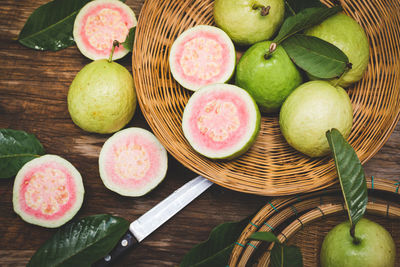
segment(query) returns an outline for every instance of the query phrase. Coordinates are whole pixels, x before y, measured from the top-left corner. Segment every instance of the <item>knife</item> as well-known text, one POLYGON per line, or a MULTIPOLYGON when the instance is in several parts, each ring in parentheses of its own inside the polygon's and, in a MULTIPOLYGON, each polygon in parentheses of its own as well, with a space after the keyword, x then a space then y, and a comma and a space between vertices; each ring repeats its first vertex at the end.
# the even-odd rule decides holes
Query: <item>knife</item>
POLYGON ((129 229, 126 233, 120 240, 110 253, 95 263, 93 266, 98 267, 108 266, 128 250, 134 247, 150 234, 173 216, 192 201, 213 184, 212 182, 201 176, 198 176, 185 184, 144 214, 130 224, 129 229))

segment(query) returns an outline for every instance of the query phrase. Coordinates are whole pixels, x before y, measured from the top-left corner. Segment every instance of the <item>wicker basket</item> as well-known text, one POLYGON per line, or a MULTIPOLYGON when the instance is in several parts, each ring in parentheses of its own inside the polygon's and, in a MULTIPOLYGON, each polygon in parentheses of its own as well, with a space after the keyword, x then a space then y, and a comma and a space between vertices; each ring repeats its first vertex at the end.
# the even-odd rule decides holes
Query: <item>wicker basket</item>
MULTIPOLYGON (((273 231, 278 237, 281 242, 297 245, 302 251, 304 266, 318 266, 321 245, 325 236, 334 226, 348 219, 343 204, 343 199, 340 187, 335 186, 328 189, 300 196, 276 198, 270 202, 258 212, 241 234, 232 253, 229 266, 268 266, 270 254, 271 244, 264 242, 246 240, 255 231, 273 231)), ((384 226, 391 234, 396 243, 397 252, 400 252, 400 196, 399 192, 400 182, 370 177, 367 182, 369 190, 369 199, 366 217, 370 218, 384 226)), ((400 265, 400 253, 397 253, 396 266, 400 265)))
MULTIPOLYGON (((333 161, 330 156, 314 159, 305 156, 291 148, 285 141, 280 132, 277 116, 263 116, 260 134, 252 148, 244 155, 235 160, 227 162, 216 162, 201 156, 192 149, 184 137, 181 127, 182 113, 191 93, 180 86, 173 78, 170 72, 168 61, 170 47, 180 33, 196 24, 213 24, 212 8, 213 0, 165 0, 163 1, 146 1, 141 11, 137 28, 132 61, 134 78, 140 106, 147 121, 156 135, 172 156, 193 171, 220 185, 243 192, 272 196, 308 192, 327 187, 333 184, 336 175, 333 161)), ((340 1, 346 13, 356 19, 364 28, 368 36, 370 44, 370 59, 367 71, 363 79, 348 91, 354 108, 354 124, 349 140, 363 163, 373 156, 383 145, 390 135, 399 119, 400 109, 400 36, 400 3, 396 0, 385 1, 379 0, 340 1)), ((327 0, 326 5, 332 5, 327 0)))

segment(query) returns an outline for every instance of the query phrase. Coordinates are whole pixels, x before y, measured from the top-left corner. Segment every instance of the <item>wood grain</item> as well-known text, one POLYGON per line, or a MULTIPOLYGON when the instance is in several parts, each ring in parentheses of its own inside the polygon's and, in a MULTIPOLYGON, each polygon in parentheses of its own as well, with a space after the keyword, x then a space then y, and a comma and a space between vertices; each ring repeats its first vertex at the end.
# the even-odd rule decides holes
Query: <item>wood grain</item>
MULTIPOLYGON (((136 198, 122 197, 106 189, 99 178, 98 167, 98 154, 103 143, 110 135, 102 135, 86 133, 73 124, 68 113, 66 98, 69 86, 77 72, 90 61, 81 55, 75 46, 56 52, 39 52, 24 47, 16 41, 19 32, 29 15, 38 7, 48 1, 2 0, 0 7, 0 128, 9 128, 23 130, 35 134, 45 147, 47 153, 60 155, 76 166, 83 176, 86 193, 84 203, 77 215, 79 217, 102 213, 111 213, 133 221, 186 182, 197 175, 169 156, 169 170, 166 178, 161 185, 144 197, 136 198)), ((207 238, 211 229, 222 222, 239 220, 255 212, 264 205, 269 198, 235 192, 215 185, 165 224, 153 234, 143 241, 141 245, 121 260, 115 266, 173 266, 178 264, 183 256, 194 245, 207 238)), ((13 212, 12 201, 13 179, 2 179, 0 185, 0 266, 25 266, 29 259, 40 245, 54 233, 55 229, 47 229, 26 223, 13 212)), ((400 169, 400 133, 398 125, 387 143, 377 155, 365 165, 367 174, 386 178, 399 179, 400 169)), ((150 129, 138 108, 133 120, 127 125, 150 129)), ((127 3, 138 15, 144 0, 128 0, 127 3)), ((131 70, 131 60, 129 56, 118 62, 131 70)))

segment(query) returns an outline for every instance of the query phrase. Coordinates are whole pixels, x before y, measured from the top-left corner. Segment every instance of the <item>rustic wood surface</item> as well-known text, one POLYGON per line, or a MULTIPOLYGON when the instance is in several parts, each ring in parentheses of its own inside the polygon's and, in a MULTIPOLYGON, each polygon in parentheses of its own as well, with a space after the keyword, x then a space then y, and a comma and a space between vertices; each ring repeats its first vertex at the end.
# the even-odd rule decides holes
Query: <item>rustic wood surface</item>
MULTIPOLYGON (((121 216, 131 221, 137 218, 196 175, 169 156, 169 168, 166 179, 154 190, 145 196, 138 198, 122 197, 106 189, 99 178, 97 159, 100 148, 109 135, 91 134, 83 131, 72 123, 68 112, 66 99, 69 86, 77 72, 91 61, 81 55, 75 46, 56 52, 40 52, 24 47, 16 41, 19 33, 30 14, 47 0, 34 1, 20 0, 0 0, 0 128, 9 128, 22 130, 35 134, 44 146, 47 153, 60 155, 73 163, 82 174, 86 191, 84 203, 77 216, 82 217, 95 214, 108 213, 121 216)), ((264 205, 269 198, 236 192, 214 185, 211 188, 146 239, 140 245, 115 265, 118 266, 171 266, 178 265, 182 257, 194 245, 207 238, 211 229, 222 222, 239 220, 255 212, 264 205)), ((13 212, 12 201, 12 193, 13 179, 1 179, 0 187, 0 266, 24 266, 41 244, 53 234, 55 230, 43 228, 26 223, 13 212)), ((387 143, 365 166, 367 176, 371 175, 398 180, 400 175, 400 130, 398 125, 387 143)), ((128 125, 149 128, 139 109, 133 119, 128 125)), ((143 0, 128 0, 127 4, 139 15, 143 0)), ((131 70, 131 60, 129 56, 118 62, 131 70)))

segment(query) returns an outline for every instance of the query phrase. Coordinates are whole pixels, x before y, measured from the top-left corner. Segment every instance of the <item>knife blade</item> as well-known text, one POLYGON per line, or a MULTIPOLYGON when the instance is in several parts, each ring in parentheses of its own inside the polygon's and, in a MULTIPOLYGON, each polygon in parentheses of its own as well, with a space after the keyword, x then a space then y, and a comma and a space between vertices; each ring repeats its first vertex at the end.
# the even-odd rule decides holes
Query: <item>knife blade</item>
POLYGON ((108 266, 127 251, 135 246, 173 216, 201 194, 214 183, 201 176, 198 176, 185 184, 144 214, 130 224, 129 229, 125 235, 120 240, 110 253, 95 263, 94 266, 99 267, 108 266))

